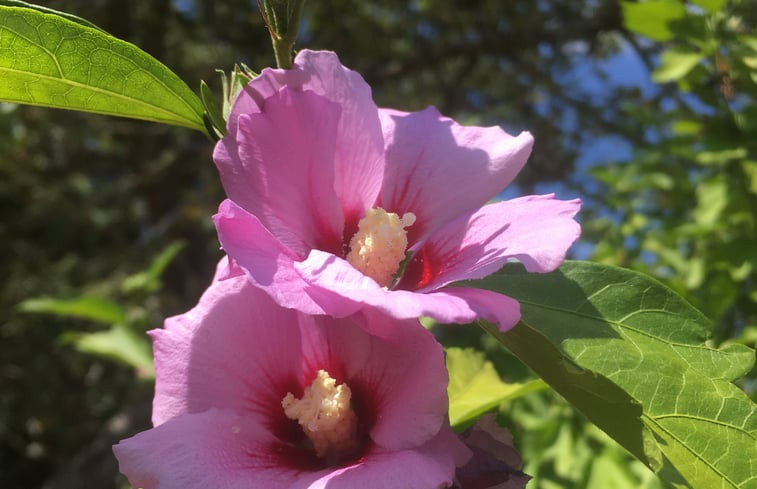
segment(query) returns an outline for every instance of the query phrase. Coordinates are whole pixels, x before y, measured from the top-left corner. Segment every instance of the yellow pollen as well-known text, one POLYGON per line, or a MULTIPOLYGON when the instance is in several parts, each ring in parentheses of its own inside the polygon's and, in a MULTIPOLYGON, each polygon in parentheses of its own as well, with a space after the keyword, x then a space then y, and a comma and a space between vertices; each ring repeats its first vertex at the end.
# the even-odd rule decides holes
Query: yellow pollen
POLYGON ((298 421, 305 434, 312 443, 317 456, 332 459, 338 459, 356 449, 358 444, 357 429, 357 417, 350 406, 351 396, 351 389, 345 384, 336 385, 336 380, 329 375, 326 371, 321 369, 311 384, 305 390, 302 399, 296 399, 292 393, 287 393, 282 402, 282 406, 287 417, 298 421))
POLYGON ((416 216, 410 212, 404 214, 401 219, 396 213, 389 213, 381 208, 369 209, 365 216, 358 222, 358 230, 350 241, 350 251, 346 258, 351 265, 373 279, 382 287, 387 287, 391 284, 393 275, 397 272, 400 264, 404 260, 408 242, 406 228, 412 225, 416 220, 416 216))

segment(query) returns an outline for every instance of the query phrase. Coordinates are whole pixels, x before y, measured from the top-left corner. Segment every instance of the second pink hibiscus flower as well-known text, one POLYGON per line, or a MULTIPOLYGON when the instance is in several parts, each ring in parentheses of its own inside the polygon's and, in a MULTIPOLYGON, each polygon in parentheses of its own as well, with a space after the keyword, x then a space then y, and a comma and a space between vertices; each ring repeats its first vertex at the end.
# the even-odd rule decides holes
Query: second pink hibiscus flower
POLYGON ((484 205, 512 181, 528 159, 533 141, 531 134, 509 135, 498 127, 464 127, 441 115, 433 108, 411 113, 376 108, 369 87, 358 74, 342 66, 334 52, 301 51, 292 70, 266 69, 239 94, 229 118, 227 136, 217 144, 214 155, 227 196, 214 219, 222 246, 235 263, 227 274, 245 273, 253 284, 267 291, 280 305, 310 314, 351 315, 369 305, 398 318, 431 317, 443 323, 467 323, 479 317, 497 323, 501 331, 512 327, 521 317, 516 300, 487 290, 446 285, 457 281, 481 278, 499 269, 507 260, 518 259, 531 272, 550 272, 559 266, 581 229, 573 218, 580 206, 579 200, 559 201, 551 195, 533 196, 484 205))

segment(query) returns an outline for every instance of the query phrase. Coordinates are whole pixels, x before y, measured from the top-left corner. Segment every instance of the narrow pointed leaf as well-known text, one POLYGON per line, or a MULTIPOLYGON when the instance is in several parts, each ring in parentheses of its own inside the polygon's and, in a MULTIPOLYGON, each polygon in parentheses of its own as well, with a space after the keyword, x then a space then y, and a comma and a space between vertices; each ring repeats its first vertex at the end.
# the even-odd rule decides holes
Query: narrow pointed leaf
POLYGON ((61 339, 65 343, 71 343, 81 352, 98 356, 106 359, 115 361, 134 368, 138 377, 147 380, 154 379, 154 367, 151 347, 147 335, 138 333, 124 325, 117 324, 106 330, 91 333, 69 332, 64 334, 61 339))
POLYGON ((122 307, 115 303, 104 298, 93 296, 82 296, 69 299, 43 298, 28 299, 20 303, 18 307, 23 312, 50 314, 65 317, 70 317, 90 320, 106 324, 111 324, 125 322, 126 314, 122 307))
POLYGON ((624 269, 585 262, 567 262, 558 271, 543 275, 526 273, 520 265, 510 264, 498 273, 474 284, 501 292, 520 300, 523 321, 509 333, 501 334, 492 326, 484 327, 595 423, 676 487, 712 489, 757 488, 757 406, 732 381, 746 374, 754 365, 754 351, 740 344, 717 349, 709 344, 710 322, 699 312, 672 291, 649 277, 624 269))
POLYGON ((169 69, 136 46, 116 38, 80 19, 50 10, 20 6, 21 2, 6 2, 0 4, 0 101, 82 111, 134 118, 187 127, 205 132, 202 104, 197 96, 169 69))
POLYGON ((178 240, 171 243, 154 258, 147 269, 127 277, 122 284, 122 291, 125 293, 141 292, 152 293, 160 289, 162 284, 160 279, 165 270, 179 253, 187 244, 182 240, 178 240))
POLYGON ((214 132, 217 136, 216 140, 222 138, 226 132, 226 122, 223 117, 222 113, 222 109, 217 102, 206 82, 203 80, 200 84, 200 94, 202 102, 205 108, 205 112, 212 125, 214 132))

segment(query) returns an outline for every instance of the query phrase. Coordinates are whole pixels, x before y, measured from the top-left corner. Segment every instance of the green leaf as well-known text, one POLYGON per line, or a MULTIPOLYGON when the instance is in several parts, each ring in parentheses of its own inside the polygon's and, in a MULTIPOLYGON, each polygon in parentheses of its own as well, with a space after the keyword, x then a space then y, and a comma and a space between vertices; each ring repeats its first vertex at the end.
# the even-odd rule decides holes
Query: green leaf
POLYGON ((88 27, 103 31, 98 26, 84 19, 69 13, 59 11, 46 7, 40 5, 32 4, 18 0, 0 0, 0 6, 21 7, 36 10, 43 13, 54 14, 52 15, 60 16, 72 21, 88 27))
POLYGON ((671 22, 682 18, 687 14, 683 3, 676 0, 652 0, 638 3, 632 2, 621 2, 625 28, 656 41, 664 41, 673 38, 673 33, 669 26, 671 22))
POLYGON ((151 348, 147 335, 143 334, 138 334, 133 330, 121 324, 117 324, 104 331, 89 333, 69 332, 64 334, 61 339, 66 343, 72 343, 79 351, 122 363, 135 369, 138 376, 146 380, 154 378, 154 368, 151 348))
POLYGON ((126 314, 122 307, 104 298, 91 296, 82 296, 70 299, 40 298, 29 299, 22 302, 18 306, 20 310, 26 312, 51 314, 59 316, 81 318, 107 324, 121 323, 125 321, 126 314))
POLYGON ((748 156, 748 152, 746 148, 738 147, 717 151, 701 151, 697 153, 696 160, 699 164, 706 165, 721 165, 733 160, 738 160, 746 158, 748 156))
POLYGON ((125 293, 132 293, 138 291, 143 291, 149 293, 157 291, 161 286, 160 277, 168 266, 186 245, 184 241, 179 240, 174 242, 169 245, 157 256, 153 260, 147 269, 127 277, 122 284, 122 291, 125 293))
POLYGON ((510 384, 504 383, 500 378, 491 362, 487 361, 484 354, 471 349, 449 348, 446 352, 446 363, 450 378, 448 389, 450 406, 449 413, 451 425, 457 429, 463 428, 482 414, 494 408, 504 401, 547 387, 542 380, 537 380, 523 384, 518 383, 510 384))
POLYGON ((749 160, 743 162, 742 167, 747 177, 747 185, 751 193, 757 194, 757 162, 749 160))
POLYGON ((140 119, 187 127, 205 132, 202 104, 197 96, 169 69, 136 46, 111 36, 80 19, 62 15, 46 9, 22 7, 0 4, 0 100, 9 102, 99 113, 140 119))
POLYGON ((697 205, 694 214, 695 221, 701 226, 705 228, 711 228, 719 223, 721 216, 727 205, 729 196, 728 186, 726 181, 721 174, 715 176, 698 184, 696 189, 697 201, 697 205))
POLYGON ((215 99, 207 83, 203 80, 200 85, 200 92, 202 103, 205 108, 205 112, 212 125, 214 131, 218 136, 218 140, 226 134, 226 122, 223 117, 221 108, 215 99))
POLYGON ((688 74, 704 57, 701 53, 684 52, 672 49, 662 52, 660 59, 660 66, 652 73, 652 79, 657 83, 665 83, 679 80, 688 74))
POLYGON ((682 119, 675 121, 672 125, 672 129, 676 135, 695 135, 701 132, 703 126, 701 122, 693 120, 682 119))
POLYGON ((217 70, 221 78, 223 89, 223 101, 222 112, 224 120, 228 119, 233 105, 238 95, 251 80, 259 75, 243 63, 239 65, 235 65, 228 78, 222 70, 217 70))
POLYGON ((711 14, 715 13, 721 10, 725 6, 726 0, 691 0, 691 3, 698 6, 702 8, 706 11, 711 14))
POLYGON ((742 56, 742 61, 748 68, 753 69, 757 69, 757 56, 744 56, 743 58, 742 56))
POLYGON ((754 364, 754 350, 734 344, 718 350, 706 342, 710 332, 710 321, 679 296, 651 278, 629 270, 586 262, 566 262, 560 270, 549 274, 527 274, 521 265, 509 264, 500 272, 473 284, 513 296, 521 302, 522 322, 504 335, 490 325, 483 326, 591 420, 674 486, 708 489, 757 487, 757 464, 753 463, 757 438, 756 406, 732 381, 746 374, 754 364))

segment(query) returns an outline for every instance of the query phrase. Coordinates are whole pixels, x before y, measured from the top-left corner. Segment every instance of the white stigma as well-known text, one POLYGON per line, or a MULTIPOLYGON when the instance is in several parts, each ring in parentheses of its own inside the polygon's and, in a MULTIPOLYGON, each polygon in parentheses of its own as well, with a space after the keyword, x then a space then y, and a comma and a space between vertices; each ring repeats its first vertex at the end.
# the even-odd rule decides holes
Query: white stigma
POLYGON ((319 370, 315 379, 305 390, 302 399, 296 399, 292 393, 287 393, 282 402, 282 406, 287 417, 298 421, 305 434, 312 443, 317 456, 334 460, 348 454, 356 449, 358 444, 357 431, 357 417, 350 405, 351 397, 351 389, 345 384, 336 385, 336 380, 329 375, 325 370, 319 370))
POLYGON ((404 260, 408 243, 406 228, 412 225, 416 220, 416 216, 410 212, 404 214, 401 219, 396 213, 388 213, 383 208, 368 209, 365 216, 358 222, 358 230, 350 241, 350 251, 346 258, 351 265, 373 279, 382 287, 387 287, 391 284, 393 275, 398 271, 400 263, 404 260))

